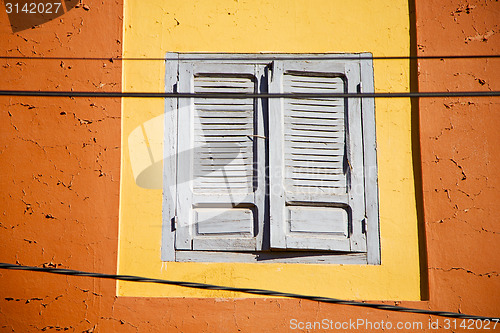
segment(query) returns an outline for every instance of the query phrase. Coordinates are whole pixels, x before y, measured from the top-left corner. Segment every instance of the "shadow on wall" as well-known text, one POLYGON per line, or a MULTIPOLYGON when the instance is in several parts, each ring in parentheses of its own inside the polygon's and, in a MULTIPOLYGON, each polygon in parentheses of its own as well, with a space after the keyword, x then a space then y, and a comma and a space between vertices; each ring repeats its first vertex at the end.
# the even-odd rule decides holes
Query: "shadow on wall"
MULTIPOLYGON (((420 263, 420 283, 421 301, 429 300, 429 295, 428 274, 427 247, 423 209, 422 167, 421 162, 420 135, 419 120, 419 98, 411 98, 411 126, 412 156, 414 175, 415 198, 418 228, 418 239, 420 263)), ((417 56, 416 15, 415 4, 415 0, 408 0, 409 12, 410 42, 410 56, 414 57, 417 56)), ((415 59, 410 59, 410 92, 419 92, 418 81, 418 61, 415 59)))
POLYGON ((79 0, 65 0, 61 1, 55 0, 45 0, 34 2, 31 0, 14 0, 10 1, 6 0, 4 3, 5 8, 10 24, 13 33, 28 29, 32 29, 38 26, 53 20, 63 15, 70 10, 74 8, 82 8, 87 11, 91 9, 79 0))

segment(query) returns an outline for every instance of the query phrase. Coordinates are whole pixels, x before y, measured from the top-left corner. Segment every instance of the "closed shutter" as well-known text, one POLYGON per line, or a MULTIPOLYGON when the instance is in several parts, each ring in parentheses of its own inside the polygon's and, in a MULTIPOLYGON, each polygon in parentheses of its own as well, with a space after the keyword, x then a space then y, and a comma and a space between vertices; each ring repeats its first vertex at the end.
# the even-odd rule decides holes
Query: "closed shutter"
MULTIPOLYGON (((257 150, 263 144, 255 139, 259 134, 257 123, 257 115, 260 109, 255 98, 238 99, 216 98, 179 99, 178 129, 177 194, 177 205, 178 219, 175 244, 176 249, 231 251, 249 251, 256 250, 259 238, 262 210, 262 197, 259 193, 262 187, 257 169, 259 164, 257 150)), ((252 65, 241 65, 179 62, 179 92, 207 94, 214 93, 257 93, 259 88, 257 80, 256 67, 252 65)))
MULTIPOLYGON (((271 247, 279 249, 296 249, 350 251, 366 251, 366 243, 362 228, 365 212, 364 205, 365 195, 363 177, 363 154, 360 101, 356 99, 351 99, 324 97, 270 99, 270 165, 271 247)), ((355 92, 360 82, 359 62, 327 61, 322 62, 288 61, 274 61, 270 85, 270 93, 334 93, 355 92)))

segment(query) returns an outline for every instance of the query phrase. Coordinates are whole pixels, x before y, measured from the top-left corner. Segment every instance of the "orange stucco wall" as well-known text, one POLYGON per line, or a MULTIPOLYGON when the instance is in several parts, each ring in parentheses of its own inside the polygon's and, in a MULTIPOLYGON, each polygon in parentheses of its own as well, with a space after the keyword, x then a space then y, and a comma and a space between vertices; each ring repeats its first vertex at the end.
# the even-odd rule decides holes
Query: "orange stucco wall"
MULTIPOLYGON (((421 99, 420 104, 420 133, 422 157, 423 202, 427 240, 430 298, 430 303, 433 307, 446 308, 467 312, 500 314, 500 250, 498 203, 500 196, 500 133, 500 98, 455 98, 421 99)), ((500 15, 500 3, 493 1, 417 1, 418 55, 439 55, 448 54, 461 55, 500 54, 500 40, 498 19, 500 15)), ((500 90, 500 59, 465 59, 423 60, 419 62, 418 82, 421 91, 477 91, 500 90)))
MULTIPOLYGON (((117 266, 120 151, 120 99, 0 97, 0 262, 114 273, 117 266)), ((500 98, 436 98, 420 100, 413 110, 415 164, 421 167, 421 192, 417 201, 421 204, 421 237, 426 245, 422 255, 428 261, 424 268, 428 281, 421 287, 429 292, 427 300, 419 302, 400 302, 405 306, 496 316, 500 315, 500 234, 497 209, 500 196, 500 134, 500 98)), ((273 332, 290 331, 290 319, 309 323, 327 318, 335 321, 363 319, 373 321, 418 321, 427 324, 429 317, 286 299, 213 299, 116 297, 115 282, 78 277, 68 277, 37 273, 0 270, 0 332, 58 331, 91 332, 178 332, 273 332)), ((0 12, 0 56, 85 57, 115 57, 121 55, 122 21, 122 1, 105 2, 89 0, 60 17, 35 28, 12 33, 5 11, 0 12)), ((500 54, 499 24, 500 3, 493 1, 429 1, 416 2, 416 16, 412 18, 414 52, 423 55, 476 54, 500 54)), ((0 60, 0 89, 110 91, 121 91, 121 62, 104 60, 0 60)), ((422 60, 415 64, 413 87, 425 91, 464 90, 500 90, 500 59, 422 60)))

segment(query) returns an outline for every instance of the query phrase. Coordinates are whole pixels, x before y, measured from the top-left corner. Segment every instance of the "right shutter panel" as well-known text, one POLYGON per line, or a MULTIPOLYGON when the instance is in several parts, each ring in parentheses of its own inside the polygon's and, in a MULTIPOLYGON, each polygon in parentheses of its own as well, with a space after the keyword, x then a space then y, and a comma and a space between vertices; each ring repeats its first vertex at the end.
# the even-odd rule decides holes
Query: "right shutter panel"
MULTIPOLYGON (((320 97, 288 98, 270 100, 270 125, 272 129, 270 141, 271 171, 271 248, 348 251, 364 251, 366 244, 362 240, 361 225, 364 214, 364 191, 362 177, 362 138, 360 118, 359 102, 342 98, 320 97)), ((359 82, 359 70, 354 66, 347 66, 339 61, 327 63, 307 62, 275 61, 273 68, 273 73, 269 90, 274 93, 308 93, 312 94, 354 92, 359 82)))
MULTIPOLYGON (((292 192, 300 193, 337 194, 346 194, 347 179, 344 167, 345 145, 345 133, 344 100, 329 98, 311 98, 309 99, 286 99, 284 103, 285 179, 285 188, 292 192)), ((289 72, 283 75, 284 92, 301 93, 318 93, 343 92, 344 83, 342 77, 323 74, 314 75, 302 72, 289 72)))

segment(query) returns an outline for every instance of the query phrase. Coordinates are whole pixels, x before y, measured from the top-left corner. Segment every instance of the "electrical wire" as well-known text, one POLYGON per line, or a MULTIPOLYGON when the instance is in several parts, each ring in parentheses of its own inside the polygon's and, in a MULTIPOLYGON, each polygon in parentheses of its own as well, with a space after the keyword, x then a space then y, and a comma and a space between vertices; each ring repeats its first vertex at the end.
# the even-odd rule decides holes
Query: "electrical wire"
POLYGON ((367 93, 171 93, 149 92, 102 92, 80 91, 41 91, 7 90, 0 90, 0 96, 28 96, 51 97, 98 97, 119 98, 210 98, 235 99, 258 98, 292 98, 296 99, 311 98, 426 98, 449 97, 496 97, 500 96, 500 91, 452 91, 430 92, 389 92, 367 93))
POLYGON ((43 272, 62 275, 91 277, 96 278, 126 281, 151 283, 180 286, 189 288, 215 290, 237 292, 250 294, 272 296, 311 300, 324 303, 338 304, 376 309, 381 310, 432 315, 436 316, 463 319, 486 320, 500 322, 500 317, 493 317, 470 315, 460 313, 441 311, 436 311, 421 309, 402 307, 393 305, 369 303, 345 300, 327 297, 314 296, 260 289, 224 286, 193 282, 180 281, 151 278, 129 275, 120 275, 97 273, 66 269, 37 267, 11 264, 7 263, 0 263, 0 269, 4 269, 28 271, 43 272))
MULTIPOLYGON (((329 56, 321 53, 321 60, 433 60, 456 59, 491 59, 500 58, 499 54, 481 55, 434 55, 404 56, 353 56, 338 54, 329 56)), ((117 61, 158 61, 179 60, 178 58, 158 57, 45 57, 41 56, 37 57, 29 56, 0 56, 0 59, 13 60, 80 60, 117 61)), ((252 55, 259 60, 311 60, 318 59, 318 56, 306 55, 290 54, 290 56, 275 56, 271 53, 257 53, 252 55)), ((217 57, 219 53, 210 54, 210 57, 203 58, 204 53, 200 53, 198 56, 190 58, 183 57, 182 60, 229 60, 224 56, 217 57)), ((237 53, 231 54, 230 60, 251 60, 248 56, 239 58, 237 53)))
MULTIPOLYGON (((228 93, 163 93, 141 92, 94 92, 72 91, 34 91, 0 90, 0 96, 28 96, 51 97, 112 97, 127 98, 131 97, 140 98, 234 98, 238 99, 249 98, 386 98, 476 97, 495 97, 500 96, 500 91, 470 91, 438 92, 405 92, 383 93, 311 93, 307 94, 293 93, 266 93, 250 94, 228 93)), ((65 269, 37 267, 0 263, 0 269, 31 271, 73 276, 79 276, 137 282, 153 283, 180 286, 190 288, 226 291, 309 300, 320 302, 346 305, 370 308, 382 310, 431 315, 444 317, 466 319, 487 320, 499 322, 500 318, 464 314, 460 313, 419 309, 383 304, 366 303, 326 297, 314 296, 259 289, 223 286, 192 282, 158 279, 127 275, 119 275, 96 273, 65 269)), ((433 60, 456 59, 479 59, 500 58, 500 55, 447 55, 439 56, 389 56, 385 57, 347 56, 322 56, 321 60, 433 60)), ((179 60, 171 58, 81 57, 30 57, 0 56, 0 59, 11 60, 81 60, 118 61, 158 61, 179 60)), ((273 57, 272 55, 258 54, 258 60, 309 60, 318 58, 309 56, 273 57)), ((197 57, 192 59, 185 57, 181 60, 203 60, 203 58, 197 57)), ((208 59, 214 60, 218 59, 211 55, 208 59)), ((240 59, 248 61, 248 56, 240 59)), ((231 60, 240 60, 236 57, 232 57, 231 60)))

